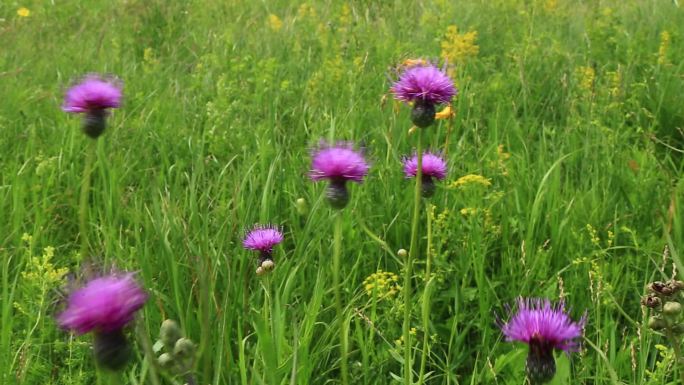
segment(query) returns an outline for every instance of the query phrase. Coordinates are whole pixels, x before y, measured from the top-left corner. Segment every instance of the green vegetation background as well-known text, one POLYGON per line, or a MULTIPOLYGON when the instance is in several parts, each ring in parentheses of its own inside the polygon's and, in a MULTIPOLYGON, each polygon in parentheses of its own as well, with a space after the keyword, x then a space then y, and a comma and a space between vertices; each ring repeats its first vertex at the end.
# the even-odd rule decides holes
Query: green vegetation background
MULTIPOLYGON (((394 283, 371 275, 379 269, 401 275, 400 248, 408 248, 412 189, 401 173, 400 159, 413 151, 407 108, 383 98, 395 69, 408 58, 448 58, 460 93, 453 104, 457 115, 424 133, 431 149, 447 153, 451 172, 424 213, 432 212, 436 278, 429 331, 420 328, 423 251, 416 267, 416 335, 430 334, 429 384, 523 384, 525 345, 505 343, 494 321, 518 295, 565 298, 575 318, 588 311, 584 350, 568 358, 559 354, 557 384, 660 384, 674 381, 672 351, 642 325, 648 316, 638 303, 647 281, 668 278, 684 247, 683 170, 684 9, 674 1, 574 1, 566 0, 250 2, 141 0, 52 2, 27 0, 0 3, 0 382, 4 384, 92 384, 96 375, 87 336, 75 337, 57 329, 53 317, 61 307, 68 280, 113 267, 135 271, 152 296, 138 320, 142 332, 155 339, 162 319, 175 318, 199 347, 196 373, 202 384, 334 384, 338 377, 337 323, 330 284, 332 215, 322 198, 323 186, 308 181, 309 151, 321 138, 363 142, 373 166, 366 183, 352 188, 352 202, 345 212, 343 266, 346 313, 349 325, 353 384, 389 384, 400 371, 401 301, 391 291, 394 283), (110 117, 110 126, 99 141, 90 205, 90 256, 79 256, 78 195, 88 138, 80 132, 79 119, 59 110, 64 91, 73 80, 89 72, 112 73, 124 80, 125 104, 110 117), (276 269, 267 281, 254 277, 255 256, 241 249, 242 232, 255 222, 283 225, 287 240, 276 250, 276 269), (451 183, 468 173, 483 176, 487 183, 451 183), (309 210, 301 215, 294 201, 304 197, 309 210), (28 17, 16 13, 26 6, 28 17)), ((140 349, 125 373, 126 384, 151 383, 140 349)))

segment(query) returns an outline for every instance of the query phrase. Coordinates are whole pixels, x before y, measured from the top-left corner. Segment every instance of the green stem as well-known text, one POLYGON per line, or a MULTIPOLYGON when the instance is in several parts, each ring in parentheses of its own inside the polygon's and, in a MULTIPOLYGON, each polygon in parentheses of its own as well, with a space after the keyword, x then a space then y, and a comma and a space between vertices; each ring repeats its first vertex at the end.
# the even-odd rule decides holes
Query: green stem
POLYGON ((405 272, 404 277, 404 291, 403 289, 404 305, 403 339, 404 347, 404 381, 406 385, 412 385, 411 345, 410 336, 411 300, 411 290, 412 264, 418 251, 418 226, 420 210, 422 183, 422 129, 418 128, 416 132, 418 137, 416 149, 417 161, 417 173, 415 179, 414 204, 411 231, 411 237, 410 248, 404 268, 405 272))
POLYGON ((336 305, 337 317, 340 323, 339 332, 340 330, 340 344, 341 376, 343 385, 349 385, 348 371, 347 350, 347 334, 345 318, 343 312, 343 308, 340 283, 341 251, 342 225, 342 211, 338 210, 335 214, 334 237, 333 273, 333 282, 335 299, 336 305))
POLYGON ((680 378, 680 384, 684 385, 684 366, 682 363, 682 354, 680 344, 681 342, 679 338, 677 338, 673 332, 671 327, 666 327, 665 332, 666 336, 673 348, 675 355, 676 365, 679 372, 680 378))
POLYGON ((156 356, 153 350, 153 345, 148 333, 145 328, 141 318, 138 322, 136 326, 139 342, 142 345, 146 360, 148 360, 151 383, 154 385, 159 385, 160 383, 159 377, 157 371, 157 363, 156 356))
POLYGON ((431 230, 432 212, 429 208, 426 217, 427 215, 427 246, 426 257, 425 286, 422 302, 423 302, 422 310, 423 345, 421 357, 421 361, 418 384, 423 384, 427 358, 429 353, 428 338, 429 340, 429 317, 431 309, 431 303, 430 298, 431 294, 430 290, 431 278, 431 268, 432 256, 431 252, 432 244, 432 235, 431 230))
POLYGON ((81 240, 80 256, 82 259, 87 257, 88 251, 89 244, 88 239, 88 224, 89 196, 91 185, 91 177, 95 156, 97 141, 93 140, 88 140, 84 170, 82 177, 79 208, 79 229, 81 240))

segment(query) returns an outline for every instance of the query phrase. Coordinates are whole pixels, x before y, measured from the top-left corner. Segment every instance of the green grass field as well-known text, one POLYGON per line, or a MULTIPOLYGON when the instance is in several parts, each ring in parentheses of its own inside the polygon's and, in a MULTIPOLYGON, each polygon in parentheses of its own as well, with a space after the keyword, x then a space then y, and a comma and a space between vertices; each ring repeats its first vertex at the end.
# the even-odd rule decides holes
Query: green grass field
POLYGON ((0 384, 182 384, 184 379, 159 369, 149 355, 163 319, 174 319, 198 346, 193 373, 200 384, 341 384, 340 327, 347 327, 350 384, 397 384, 403 380, 403 261, 397 250, 409 249, 414 183, 403 177, 401 159, 413 151, 417 134, 410 134, 409 108, 386 95, 398 67, 409 58, 448 59, 459 93, 452 105, 457 115, 423 131, 423 143, 448 157, 449 176, 421 209, 419 254, 413 266, 412 333, 414 382, 418 376, 424 336, 429 337, 425 384, 525 384, 526 345, 506 342, 495 321, 518 296, 565 299, 574 320, 588 314, 581 350, 569 356, 558 353, 555 384, 681 384, 673 346, 646 326, 650 312, 639 304, 647 283, 682 273, 684 245, 684 5, 669 0, 619 1, 528 0, 426 1, 177 1, 157 0, 73 1, 5 0, 0 9, 0 384), (59 329, 53 317, 62 310, 70 282, 113 269, 133 271, 151 296, 129 331, 137 340, 132 361, 121 374, 100 374, 92 357, 90 335, 78 336, 59 329), (351 204, 342 212, 342 319, 337 315, 332 284, 333 212, 325 202, 324 184, 309 181, 310 151, 320 140, 351 140, 364 146, 372 168, 364 184, 351 186, 351 204), (112 113, 106 133, 96 142, 81 133, 80 118, 60 110, 65 91, 75 79, 92 72, 117 75, 124 83, 124 105, 112 113), (241 247, 243 232, 255 223, 272 223, 283 227, 286 240, 275 250, 276 269, 264 278, 255 276, 256 254, 241 247), (86 157, 91 146, 95 155, 86 235, 79 230, 79 200, 86 157), (430 301, 423 301, 427 250, 433 256, 430 301), (86 256, 80 252, 83 238, 88 240, 86 256))

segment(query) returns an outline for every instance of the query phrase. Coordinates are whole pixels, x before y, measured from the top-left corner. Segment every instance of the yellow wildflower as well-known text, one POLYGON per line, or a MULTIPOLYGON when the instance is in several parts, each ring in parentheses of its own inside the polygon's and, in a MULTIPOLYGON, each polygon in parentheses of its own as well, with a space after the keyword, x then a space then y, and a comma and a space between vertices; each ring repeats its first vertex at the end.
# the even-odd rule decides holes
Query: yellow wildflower
POLYGON ((380 270, 378 271, 365 278, 363 282, 364 289, 367 295, 380 299, 392 298, 402 289, 398 284, 399 278, 397 274, 380 270))
POLYGON ((478 208, 471 207, 467 207, 460 210, 460 214, 465 217, 471 216, 477 214, 479 210, 478 209, 478 208))
POLYGON ((316 12, 314 8, 310 5, 305 3, 301 4, 298 10, 298 14, 299 18, 303 19, 307 17, 315 18, 316 16, 316 12))
POLYGON ((483 176, 474 174, 469 174, 461 177, 452 183, 447 187, 451 189, 462 188, 469 185, 480 185, 486 187, 491 186, 491 180, 483 176))
POLYGON ((670 43, 670 35, 668 31, 663 31, 660 35, 660 44, 658 52, 658 65, 666 65, 668 61, 667 60, 667 53, 670 43))
POLYGON ((456 113, 452 110, 451 105, 447 105, 442 111, 436 113, 435 115, 435 119, 449 119, 454 117, 456 113))
POLYGON ((276 15, 274 14, 270 14, 267 21, 268 23, 269 28, 273 31, 278 31, 282 28, 283 24, 282 20, 276 15))
POLYGON ((595 71, 593 67, 587 66, 581 66, 576 69, 577 76, 579 79, 579 88, 586 92, 592 91, 594 83, 595 77, 595 71))
POLYGON ((24 7, 20 7, 17 11, 17 15, 21 17, 29 17, 30 15, 30 11, 28 8, 24 7))
POLYGON ((458 34, 458 28, 454 25, 447 27, 445 38, 441 43, 442 50, 441 53, 441 57, 449 63, 465 63, 470 58, 477 56, 479 52, 479 46, 474 43, 477 38, 477 31, 472 31, 462 34, 458 34))

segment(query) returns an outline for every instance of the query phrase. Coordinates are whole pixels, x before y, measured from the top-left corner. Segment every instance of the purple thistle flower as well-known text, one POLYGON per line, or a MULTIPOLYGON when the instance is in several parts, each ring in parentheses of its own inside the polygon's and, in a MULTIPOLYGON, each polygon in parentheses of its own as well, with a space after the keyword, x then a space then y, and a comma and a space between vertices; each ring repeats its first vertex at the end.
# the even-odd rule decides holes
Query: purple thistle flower
POLYGON ((78 334, 82 334, 93 331, 95 336, 93 346, 94 355, 99 365, 112 370, 122 369, 130 359, 132 350, 123 331, 124 327, 133 320, 135 313, 143 306, 147 299, 147 295, 134 279, 131 273, 121 275, 111 275, 93 279, 83 287, 73 292, 69 297, 67 309, 56 317, 60 327, 73 330, 78 334))
POLYGON ((397 100, 408 102, 424 101, 433 104, 449 103, 453 97, 458 93, 451 79, 442 70, 431 64, 426 65, 421 65, 413 66, 405 70, 391 88, 391 91, 397 100))
POLYGON ((259 251, 263 253, 271 254, 274 246, 282 242, 284 238, 282 232, 277 227, 270 225, 255 225, 246 235, 243 241, 243 247, 246 249, 259 251))
MULTIPOLYGON (((425 198, 433 197, 436 187, 433 179, 441 180, 446 177, 447 169, 446 163, 441 156, 426 151, 422 156, 422 186, 421 195, 425 198)), ((404 159, 404 173, 407 178, 415 177, 417 175, 418 167, 418 158, 414 153, 413 157, 404 159)))
POLYGON ((326 197, 333 208, 340 209, 345 208, 349 201, 349 194, 346 185, 347 180, 361 183, 368 172, 369 166, 361 152, 354 150, 353 144, 346 142, 341 142, 333 146, 327 144, 322 142, 318 149, 313 152, 312 157, 312 169, 309 174, 310 178, 315 181, 326 179, 330 182, 326 191, 326 197))
POLYGON ((282 233, 276 226, 270 225, 255 225, 245 236, 243 240, 243 246, 245 249, 259 251, 260 253, 257 270, 256 271, 257 275, 261 275, 274 269, 275 265, 272 255, 273 249, 274 246, 282 242, 284 238, 282 233))
POLYGON ((353 144, 346 142, 341 142, 333 146, 328 145, 323 142, 318 149, 313 152, 312 169, 309 175, 312 180, 316 181, 324 179, 345 181, 350 180, 360 184, 368 173, 369 167, 360 151, 354 151, 353 144))
POLYGON ((84 132, 92 138, 97 138, 103 133, 106 124, 105 119, 109 108, 117 108, 120 106, 122 97, 122 87, 120 81, 114 78, 104 79, 95 74, 87 75, 80 83, 73 86, 67 91, 62 108, 65 112, 74 113, 84 113, 83 128, 84 132))
POLYGON ((135 312, 141 308, 147 300, 148 296, 133 278, 133 274, 103 276, 92 280, 83 287, 73 292, 69 297, 67 309, 58 316, 57 320, 60 327, 73 330, 80 335, 91 331, 102 332, 113 332, 121 329, 133 319, 135 312))
MULTIPOLYGON (((422 176, 425 177, 435 178, 441 180, 446 177, 447 169, 446 163, 440 155, 428 152, 424 152, 422 158, 422 176)), ((410 158, 404 159, 404 172, 407 178, 415 177, 417 174, 417 155, 414 155, 410 158)))
POLYGON ((83 113, 95 110, 120 107, 122 96, 122 88, 120 82, 114 79, 104 79, 96 74, 92 74, 86 76, 81 82, 73 86, 67 91, 62 109, 66 112, 73 113, 83 113))
POLYGON ((550 381, 555 374, 555 363, 552 350, 562 350, 568 353, 577 350, 579 345, 577 339, 581 337, 586 320, 586 316, 582 317, 578 322, 574 322, 565 311, 565 307, 562 301, 556 305, 552 305, 548 299, 529 299, 519 298, 517 302, 518 312, 507 322, 500 325, 507 341, 519 341, 529 345, 529 351, 526 368, 528 377, 532 384, 542 384, 550 381))

